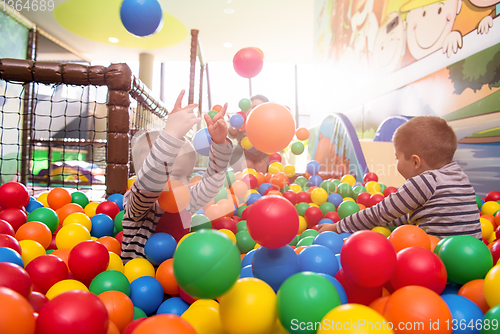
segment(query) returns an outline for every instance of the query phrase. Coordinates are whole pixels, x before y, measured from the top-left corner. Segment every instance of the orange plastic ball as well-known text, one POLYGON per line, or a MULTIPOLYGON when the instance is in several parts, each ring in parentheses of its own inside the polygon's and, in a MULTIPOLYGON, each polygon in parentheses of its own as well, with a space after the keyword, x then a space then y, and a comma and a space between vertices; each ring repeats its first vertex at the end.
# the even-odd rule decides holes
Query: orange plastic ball
POLYGON ((0 328, 2 334, 33 334, 35 331, 35 318, 33 314, 34 310, 28 301, 20 294, 6 287, 0 287, 0 328))
POLYGON ((222 106, 217 104, 215 105, 210 109, 212 110, 216 110, 214 111, 220 112, 222 110, 222 106))
POLYGON ((134 306, 131 300, 127 295, 120 291, 109 290, 111 291, 106 291, 98 295, 99 298, 103 303, 107 311, 109 316, 109 320, 114 323, 120 332, 131 322, 134 320, 134 306))
POLYGON ((235 174, 235 180, 241 180, 242 176, 243 176, 242 172, 238 172, 236 173, 235 174))
POLYGON ((44 249, 48 248, 52 240, 52 234, 48 226, 40 222, 35 221, 31 221, 24 224, 20 226, 16 233, 16 238, 18 241, 25 240, 32 240, 36 241, 42 245, 44 249))
POLYGON ((115 253, 120 256, 121 254, 121 245, 119 241, 113 237, 109 236, 100 237, 97 241, 104 245, 110 253, 111 252, 115 253))
POLYGON ((60 208, 57 212, 57 214, 59 218, 59 224, 62 224, 64 221, 70 214, 79 212, 80 213, 84 213, 84 209, 78 204, 74 203, 69 203, 60 208))
POLYGON ((265 182, 265 178, 264 174, 263 174, 259 172, 257 172, 255 176, 256 176, 258 183, 258 185, 260 185, 265 182))
POLYGON ((227 210, 222 206, 217 204, 213 204, 207 208, 206 209, 204 214, 212 222, 221 217, 222 217, 226 216, 227 212, 227 210))
POLYGON ((155 315, 142 322, 137 326, 133 332, 135 334, 163 334, 168 332, 170 334, 196 334, 195 330, 187 321, 176 315, 172 314, 162 314, 158 315, 155 315))
POLYGON ((283 195, 280 191, 276 190, 271 190, 266 194, 269 195, 277 195, 283 197, 283 195))
POLYGON ((467 298, 473 302, 485 313, 490 309, 490 306, 487 304, 484 293, 484 279, 477 279, 468 282, 462 286, 459 290, 457 294, 467 298))
POLYGON ((224 215, 228 217, 232 217, 235 211, 235 207, 233 201, 228 199, 222 199, 218 201, 217 204, 218 205, 223 208, 224 215))
POLYGON ((309 137, 309 131, 305 128, 300 128, 296 130, 296 135, 297 139, 303 141, 308 139, 309 137))
POLYGON ((191 177, 190 181, 190 185, 193 186, 202 180, 202 176, 200 175, 196 175, 192 177, 191 177))
POLYGON ((266 183, 270 183, 271 177, 274 175, 270 173, 266 173, 264 177, 264 182, 266 183))
POLYGON ((404 225, 394 229, 388 239, 394 247, 397 252, 405 248, 416 246, 417 247, 422 247, 431 250, 431 242, 426 232, 420 228, 414 225, 404 225))
POLYGON ((230 188, 231 192, 239 198, 240 198, 244 197, 249 189, 246 183, 240 180, 234 182, 233 183, 230 188))
POLYGON ((158 198, 158 202, 162 209, 170 213, 176 213, 181 211, 185 209, 188 205, 190 201, 190 192, 189 188, 180 181, 176 180, 169 180, 165 189, 158 198))
POLYGON ((435 247, 436 247, 437 243, 440 243, 438 242, 442 240, 437 237, 432 235, 428 235, 429 241, 430 239, 431 246, 430 250, 433 251, 434 251, 435 247))
POLYGON ((108 329, 106 333, 107 334, 120 334, 120 331, 115 324, 111 321, 109 321, 108 324, 108 329))
POLYGON ((264 103, 252 110, 248 116, 246 122, 246 134, 256 149, 265 152, 273 153, 281 151, 289 145, 295 134, 295 122, 293 116, 287 108, 281 105, 274 103, 264 103))
POLYGON ((383 315, 384 310, 387 303, 389 299, 389 296, 384 296, 378 298, 371 303, 370 303, 369 307, 373 309, 379 313, 381 315, 383 315))
POLYGON ((398 328, 398 333, 426 334, 430 333, 441 334, 452 334, 452 315, 446 303, 438 294, 431 290, 420 286, 407 286, 397 290, 390 296, 384 308, 383 317, 394 325, 394 328, 398 328), (451 326, 446 326, 447 322, 451 326), (403 326, 399 328, 395 326, 403 326))
POLYGON ((156 272, 156 278, 161 284, 165 293, 171 295, 178 295, 178 286, 174 275, 173 266, 173 258, 168 259, 161 263, 156 272))
POLYGON ((315 186, 312 186, 308 188, 306 192, 309 194, 311 194, 314 189, 319 188, 315 186))
POLYGON ((294 250, 297 255, 304 249, 308 246, 298 246, 300 247, 296 247, 294 250))
POLYGON ((56 256, 65 262, 65 263, 69 270, 68 262, 69 254, 71 250, 70 249, 62 248, 60 249, 54 250, 50 255, 56 256))
POLYGON ((277 172, 279 173, 276 173, 271 176, 270 183, 275 186, 276 186, 281 189, 285 187, 290 182, 287 176, 282 172, 277 172))
POLYGON ((56 210, 63 207, 63 206, 72 202, 72 198, 71 195, 68 190, 67 190, 63 188, 53 188, 55 189, 50 190, 47 196, 47 202, 50 207, 54 210, 56 210))

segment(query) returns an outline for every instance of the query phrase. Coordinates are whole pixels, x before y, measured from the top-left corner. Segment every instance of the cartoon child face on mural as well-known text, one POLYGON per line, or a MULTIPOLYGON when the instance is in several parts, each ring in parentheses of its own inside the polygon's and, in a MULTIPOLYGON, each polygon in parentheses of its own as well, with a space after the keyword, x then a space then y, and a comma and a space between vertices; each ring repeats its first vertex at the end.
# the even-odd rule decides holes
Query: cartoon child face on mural
POLYGON ((455 19, 461 8, 462 0, 449 0, 438 2, 435 0, 410 0, 401 7, 401 12, 407 12, 406 20, 407 24, 407 43, 410 54, 417 60, 421 59, 441 49, 446 53, 448 57, 457 52, 462 46, 462 36, 460 32, 452 30, 455 19))
MULTIPOLYGON (((490 15, 486 15, 479 23, 477 28, 477 32, 481 34, 486 34, 488 33, 490 28, 493 27, 493 19, 490 15)), ((470 1, 474 6, 482 8, 489 7, 493 6, 500 3, 500 1, 498 0, 470 0, 470 1)))
POLYGON ((401 16, 396 12, 392 12, 385 17, 381 24, 376 37, 374 49, 371 61, 372 68, 379 74, 389 73, 399 68, 400 65, 405 52, 406 43, 405 38, 405 21, 402 21, 401 16))

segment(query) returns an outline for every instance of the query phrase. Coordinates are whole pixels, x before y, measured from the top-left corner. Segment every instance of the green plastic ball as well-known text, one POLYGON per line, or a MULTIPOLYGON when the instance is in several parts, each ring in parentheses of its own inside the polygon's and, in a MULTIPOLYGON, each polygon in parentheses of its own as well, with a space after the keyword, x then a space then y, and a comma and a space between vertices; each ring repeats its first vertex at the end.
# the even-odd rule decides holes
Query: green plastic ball
POLYGON ((227 199, 227 195, 228 196, 226 188, 221 188, 218 193, 214 198, 214 202, 216 203, 220 200, 223 199, 227 199))
POLYGON ((300 176, 295 179, 294 183, 299 185, 303 188, 307 185, 308 181, 304 176, 300 176))
POLYGON ((117 233, 121 232, 123 229, 122 220, 123 222, 124 212, 125 214, 124 209, 117 214, 116 215, 114 219, 114 228, 116 229, 117 233))
POLYGON ((212 120, 213 120, 213 119, 218 112, 214 110, 212 110, 208 112, 208 114, 212 120))
POLYGON ((308 203, 303 202, 296 204, 296 209, 298 213, 300 216, 304 216, 305 211, 310 207, 308 203))
POLYGON ((34 210, 29 214, 27 218, 27 222, 36 221, 43 223, 48 226, 52 233, 56 231, 59 225, 59 217, 53 209, 49 208, 41 207, 43 208, 38 208, 34 210))
POLYGON ((89 204, 89 200, 87 196, 83 193, 78 191, 74 191, 76 192, 71 193, 72 201, 70 202, 77 204, 79 204, 82 208, 86 208, 84 207, 89 204))
POLYGON ((330 194, 335 192, 336 190, 336 186, 333 182, 329 180, 326 180, 321 183, 320 187, 327 191, 327 194, 330 194))
POLYGON ((479 210, 480 210, 483 204, 483 202, 479 196, 477 194, 476 197, 476 202, 478 209, 479 210))
POLYGON ((283 193, 286 191, 290 190, 290 187, 287 185, 284 186, 284 187, 280 189, 280 192, 283 193))
POLYGON ((89 291, 97 295, 98 295, 106 291, 118 291, 122 292, 128 296, 130 296, 130 284, 128 278, 121 272, 114 270, 111 270, 102 272, 95 277, 92 281, 89 287, 89 291))
POLYGON ((246 220, 242 220, 236 223, 237 228, 237 232, 243 231, 247 231, 248 230, 247 226, 247 222, 246 220))
POLYGON ((247 253, 255 247, 256 243, 251 237, 248 231, 247 230, 243 230, 236 233, 236 244, 241 254, 245 254, 247 253))
POLYGON ((210 299, 214 299, 222 295, 230 289, 237 280, 239 276, 241 268, 241 260, 240 251, 230 238, 221 232, 214 230, 208 230, 204 229, 192 234, 179 244, 174 256, 173 267, 176 280, 179 287, 189 295, 197 298, 210 299))
POLYGON ((341 219, 343 219, 355 213, 360 211, 358 204, 352 201, 342 201, 344 202, 340 203, 337 209, 338 214, 341 219))
POLYGON ((352 188, 349 184, 345 183, 340 183, 337 187, 337 188, 336 192, 342 196, 342 198, 349 197, 353 198, 353 192, 352 188))
POLYGON ((451 236, 447 237, 446 237, 440 240, 436 245, 434 249, 434 253, 437 255, 439 255, 439 252, 444 243, 448 241, 451 237, 451 236))
POLYGON ((280 321, 284 328, 291 333, 303 333, 312 334, 316 333, 316 329, 304 329, 302 325, 302 330, 295 325, 299 323, 305 324, 310 323, 314 324, 319 323, 326 314, 335 307, 341 305, 339 294, 332 283, 325 277, 313 272, 300 272, 288 278, 281 286, 277 294, 277 314, 280 321))
POLYGON ((307 229, 301 233, 299 237, 299 240, 301 240, 306 237, 316 237, 319 233, 319 232, 313 229, 307 229))
POLYGON ((212 227, 210 220, 208 217, 202 214, 196 214, 192 216, 191 221, 191 232, 200 231, 198 230, 205 229, 211 229, 212 227))
POLYGON ((305 246, 311 246, 315 238, 315 236, 306 236, 302 238, 299 237, 299 241, 297 242, 296 247, 305 246))
POLYGON ((48 255, 52 253, 52 252, 56 250, 53 249, 48 249, 50 250, 46 250, 46 254, 48 255))
POLYGON ((245 209, 246 209, 247 205, 243 205, 239 207, 237 213, 238 217, 242 218, 242 214, 245 209))
POLYGON ((296 246, 296 244, 297 244, 299 240, 299 236, 297 235, 296 235, 289 244, 291 246, 296 246))
POLYGON ((337 188, 339 184, 342 183, 341 180, 337 179, 335 179, 331 181, 337 188))
POLYGON ((226 171, 225 175, 224 186, 226 187, 230 187, 236 180, 235 174, 231 171, 226 171))
POLYGON ((252 103, 250 99, 246 98, 244 98, 239 101, 238 106, 242 111, 247 111, 251 109, 251 107, 252 103))
POLYGON ((500 324, 500 305, 497 305, 488 310, 484 315, 484 317, 481 323, 481 334, 497 333, 499 332, 500 324))
POLYGON ((304 144, 301 142, 296 142, 291 145, 291 152, 296 155, 299 155, 303 153, 305 148, 304 149, 304 144))
POLYGON ((137 307, 134 306, 134 320, 141 318, 146 318, 147 316, 145 312, 141 309, 137 307))
POLYGON ((493 260, 492 255, 487 246, 480 240, 471 236, 463 235, 454 236, 447 240, 439 249, 438 255, 445 265, 448 276, 448 281, 454 282, 462 285, 472 280, 479 279, 484 279, 486 275, 493 265, 493 260))
POLYGON ((382 194, 384 191, 387 187, 386 185, 379 183, 381 188, 380 191, 382 194))
POLYGON ((320 205, 321 212, 322 210, 323 216, 328 212, 335 211, 336 211, 336 208, 334 204, 329 202, 326 202, 320 205))
POLYGON ((353 195, 353 199, 356 200, 357 200, 358 195, 362 192, 366 192, 366 188, 362 186, 358 186, 353 188, 352 187, 353 195))

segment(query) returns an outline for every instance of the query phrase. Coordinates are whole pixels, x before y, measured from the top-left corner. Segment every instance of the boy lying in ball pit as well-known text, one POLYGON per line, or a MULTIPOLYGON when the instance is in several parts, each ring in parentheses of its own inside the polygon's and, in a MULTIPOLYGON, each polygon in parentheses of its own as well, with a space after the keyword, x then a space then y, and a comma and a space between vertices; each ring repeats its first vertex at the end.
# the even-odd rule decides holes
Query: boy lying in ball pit
MULTIPOLYGON (((202 120, 192 113, 197 104, 191 104, 183 108, 181 106, 184 90, 179 95, 173 109, 169 115, 163 130, 143 133, 133 142, 132 155, 137 176, 130 190, 124 195, 123 202, 125 212, 123 220, 123 236, 121 257, 124 262, 140 257, 145 258, 144 247, 147 240, 155 231, 157 223, 165 212, 157 201, 169 179, 180 180, 189 187, 189 177, 192 173, 196 162, 196 154, 192 145, 183 137, 193 126, 202 120)), ((232 151, 232 142, 227 138, 228 128, 223 119, 227 108, 227 103, 220 112, 212 119, 206 114, 205 118, 212 141, 207 169, 201 181, 190 188, 190 201, 187 209, 190 213, 194 213, 215 197, 224 184, 225 171, 232 151)))
POLYGON ((429 234, 441 238, 458 235, 468 235, 482 239, 481 226, 479 220, 480 216, 477 208, 475 192, 467 176, 456 162, 451 162, 457 147, 457 139, 453 130, 444 119, 432 116, 422 116, 413 118, 398 128, 393 137, 393 141, 397 163, 397 171, 407 180, 401 188, 395 193, 391 194, 376 205, 349 216, 334 224, 324 224, 320 226, 319 232, 332 231, 339 233, 346 232, 353 233, 360 230, 370 229, 376 226, 398 226, 406 224, 416 224, 429 234))

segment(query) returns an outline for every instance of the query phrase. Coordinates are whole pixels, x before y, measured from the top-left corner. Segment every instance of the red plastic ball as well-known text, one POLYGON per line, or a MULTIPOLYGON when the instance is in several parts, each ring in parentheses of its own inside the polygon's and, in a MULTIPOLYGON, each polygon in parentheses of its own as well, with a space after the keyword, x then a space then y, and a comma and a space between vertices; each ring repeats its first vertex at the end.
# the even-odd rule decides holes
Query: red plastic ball
POLYGON ((145 318, 139 318, 135 320, 128 324, 122 332, 121 334, 132 334, 136 327, 140 325, 139 324, 148 319, 150 318, 146 317, 143 317, 145 318))
POLYGON ((484 199, 485 202, 492 201, 499 201, 500 199, 500 192, 498 191, 490 191, 486 196, 484 199))
POLYGON ((256 176, 252 174, 247 174, 242 177, 241 181, 245 183, 249 189, 254 189, 258 187, 258 180, 256 176))
POLYGON ((11 237, 15 237, 15 232, 12 226, 6 221, 2 219, 0 219, 0 234, 7 234, 13 236, 11 237))
POLYGON ((247 216, 247 225, 248 231, 253 240, 262 246, 273 249, 282 247, 290 243, 297 234, 299 229, 299 219, 298 214, 293 204, 283 197, 275 195, 268 195, 257 200, 251 207, 251 209, 247 216))
POLYGON ((283 197, 284 197, 290 201, 293 205, 297 204, 297 195, 294 191, 290 190, 283 192, 283 197))
POLYGON ((248 47, 240 50, 234 55, 233 60, 233 66, 237 74, 245 78, 251 78, 259 74, 262 69, 263 65, 263 57, 260 52, 253 48, 248 47))
POLYGON ((48 302, 40 311, 36 324, 37 334, 107 334, 109 317, 103 302, 97 296, 90 292, 74 290, 60 294, 48 302))
POLYGON ((0 262, 0 286, 3 287, 9 288, 23 296, 24 298, 28 299, 32 291, 32 282, 28 274, 25 269, 21 268, 19 265, 7 262, 0 262))
POLYGON ((121 231, 115 235, 115 239, 119 241, 120 242, 120 246, 121 245, 123 238, 123 231, 121 231))
POLYGON ((324 217, 325 218, 331 219, 334 223, 336 223, 341 220, 337 212, 335 211, 330 211, 325 214, 324 217))
POLYGON ((395 271, 397 262, 396 251, 390 242, 380 233, 369 230, 357 232, 350 236, 343 244, 340 257, 342 266, 346 275, 357 284, 366 287, 372 287, 381 286, 391 278, 395 271))
MULTIPOLYGON (((186 210, 181 210, 183 211, 173 213, 167 212, 164 213, 158 222, 156 228, 156 233, 161 232, 167 233, 174 237, 177 242, 185 235, 190 232, 191 222, 191 214, 186 210)), ((114 237, 118 240, 118 235, 114 237)))
POLYGON ((370 207, 375 205, 382 201, 384 199, 384 195, 378 194, 374 194, 370 196, 368 203, 370 207))
POLYGON ((369 172, 365 174, 363 178, 363 181, 366 185, 367 182, 372 181, 378 182, 378 178, 377 174, 376 174, 372 172, 369 172))
POLYGON ((237 227, 236 223, 233 219, 226 217, 221 217, 212 222, 212 228, 215 229, 219 230, 221 229, 225 229, 229 230, 235 234, 237 233, 237 227))
POLYGON ((270 164, 274 162, 278 162, 281 163, 282 159, 281 155, 278 153, 274 153, 270 155, 269 154, 268 160, 270 164))
POLYGON ((497 240, 500 239, 500 226, 498 226, 495 232, 496 238, 497 240))
POLYGON ((12 236, 7 234, 0 234, 0 247, 5 247, 10 248, 14 250, 19 254, 22 255, 22 249, 19 243, 19 241, 12 236))
POLYGON ((359 194, 358 195, 356 199, 356 202, 365 206, 365 207, 369 207, 370 205, 370 200, 371 194, 367 192, 362 192, 359 194))
POLYGON ((115 202, 111 201, 104 201, 97 206, 96 210, 96 214, 105 214, 114 219, 116 215, 120 212, 120 210, 118 206, 115 202))
POLYGON ((9 208, 10 209, 5 209, 0 212, 0 220, 4 220, 10 224, 14 230, 15 232, 22 225, 27 222, 27 217, 26 213, 22 210, 21 209, 9 208))
POLYGON ((300 191, 302 192, 297 193, 297 203, 301 203, 303 202, 307 203, 311 203, 311 199, 310 194, 304 191, 300 191))
POLYGON ((396 271, 390 281, 392 287, 396 290, 405 286, 414 285, 422 286, 432 290, 438 294, 442 294, 447 282, 447 274, 445 265, 439 257, 433 252, 427 249, 420 247, 409 247, 397 253, 397 262, 396 271))
POLYGON ((242 220, 247 220, 250 210, 251 206, 247 206, 242 212, 241 216, 242 220))
POLYGON ((497 241, 493 242, 492 246, 490 246, 490 251, 493 257, 493 264, 496 264, 500 258, 500 242, 497 241))
POLYGON ((32 291, 29 300, 30 305, 33 307, 34 312, 38 313, 45 304, 47 304, 49 300, 43 293, 32 291))
POLYGON ((304 217, 307 223, 307 228, 311 228, 319 223, 318 222, 323 218, 323 212, 319 208, 312 206, 308 208, 307 208, 304 214, 304 217))
POLYGON ((8 182, 0 186, 0 207, 5 209, 12 208, 19 209, 29 204, 30 198, 27 188, 23 184, 16 182, 8 182))
POLYGON ((395 187, 389 186, 384 189, 383 194, 386 198, 388 196, 392 193, 396 193, 398 189, 395 187))
POLYGON ((109 253, 106 247, 97 241, 89 240, 78 243, 70 252, 68 259, 68 266, 73 275, 78 279, 87 280, 91 280, 100 273, 106 270, 109 263, 109 253))
POLYGON ((68 268, 65 262, 57 256, 49 255, 43 255, 34 259, 26 266, 26 270, 34 284, 39 287, 40 291, 45 294, 54 284, 68 278, 68 268))
POLYGON ((357 284, 353 281, 347 277, 343 269, 340 269, 335 276, 335 277, 344 288, 349 303, 355 303, 369 306, 368 305, 378 298, 382 296, 383 289, 382 286, 372 287, 364 287, 357 284))

